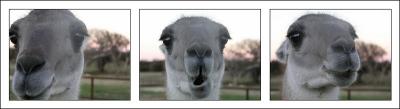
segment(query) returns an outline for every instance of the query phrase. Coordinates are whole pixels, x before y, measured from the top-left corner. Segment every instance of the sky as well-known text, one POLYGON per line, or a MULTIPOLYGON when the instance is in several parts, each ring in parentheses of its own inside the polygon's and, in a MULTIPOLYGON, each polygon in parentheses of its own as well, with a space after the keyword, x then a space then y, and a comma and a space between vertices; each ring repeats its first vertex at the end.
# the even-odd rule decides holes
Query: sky
POLYGON ((346 21, 353 25, 359 38, 357 40, 375 44, 379 45, 387 51, 388 55, 385 56, 386 59, 391 60, 391 12, 388 10, 310 10, 272 10, 271 14, 271 57, 272 60, 276 59, 275 53, 278 48, 285 38, 287 30, 292 23, 298 18, 303 15, 310 13, 321 13, 330 14, 346 21))
MULTIPOLYGON (((84 22, 86 26, 89 30, 94 28, 107 30, 111 32, 115 32, 121 34, 126 37, 129 41, 130 40, 129 35, 130 37, 130 11, 128 10, 71 10, 72 13, 79 19, 84 22)), ((32 10, 11 10, 10 13, 10 22, 13 22, 27 15, 32 10)))
POLYGON ((164 59, 164 56, 159 48, 162 43, 159 39, 161 35, 163 29, 170 24, 171 24, 180 18, 184 16, 201 16, 209 18, 223 25, 227 28, 232 39, 228 41, 227 46, 241 41, 245 39, 251 39, 260 40, 260 14, 259 10, 141 10, 140 13, 140 60, 155 60, 164 59))

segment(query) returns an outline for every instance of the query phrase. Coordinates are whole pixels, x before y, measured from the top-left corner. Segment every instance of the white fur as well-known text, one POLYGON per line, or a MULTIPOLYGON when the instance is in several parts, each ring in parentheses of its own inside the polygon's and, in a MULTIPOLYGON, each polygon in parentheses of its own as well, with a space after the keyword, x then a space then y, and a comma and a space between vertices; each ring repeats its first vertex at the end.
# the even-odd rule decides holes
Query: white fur
POLYGON ((284 83, 282 92, 283 98, 283 99, 292 100, 337 100, 339 96, 339 91, 340 93, 339 87, 332 85, 326 75, 326 73, 320 70, 316 69, 305 69, 292 64, 288 64, 285 74, 284 79, 284 83))

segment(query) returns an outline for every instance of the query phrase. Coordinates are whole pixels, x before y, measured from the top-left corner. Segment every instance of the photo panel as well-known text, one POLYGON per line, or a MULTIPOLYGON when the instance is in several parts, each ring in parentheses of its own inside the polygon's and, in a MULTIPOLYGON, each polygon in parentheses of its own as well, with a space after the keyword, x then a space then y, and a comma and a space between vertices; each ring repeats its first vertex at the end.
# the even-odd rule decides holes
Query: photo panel
POLYGON ((10 80, 9 101, 22 100, 34 100, 38 101, 43 100, 63 101, 78 100, 130 100, 130 68, 131 70, 130 61, 130 9, 32 9, 9 9, 10 20, 9 47, 9 67, 10 80))
POLYGON ((392 30, 392 22, 391 18, 393 10, 387 9, 291 9, 271 9, 270 13, 270 96, 271 100, 298 100, 303 101, 350 100, 354 100, 358 101, 363 100, 391 100, 392 60, 392 38, 391 34, 392 30))
POLYGON ((170 100, 176 100, 180 101, 189 100, 261 100, 261 55, 260 26, 260 14, 261 10, 257 9, 163 9, 140 9, 140 16, 140 75, 139 100, 149 101, 170 100))

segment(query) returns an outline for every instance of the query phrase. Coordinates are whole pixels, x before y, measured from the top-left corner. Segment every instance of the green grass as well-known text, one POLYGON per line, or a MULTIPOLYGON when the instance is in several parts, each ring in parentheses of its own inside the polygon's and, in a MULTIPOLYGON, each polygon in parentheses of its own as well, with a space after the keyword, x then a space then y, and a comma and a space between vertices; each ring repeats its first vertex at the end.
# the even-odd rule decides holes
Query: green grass
MULTIPOLYGON (((97 79, 95 80, 94 91, 94 98, 100 99, 125 100, 129 100, 130 98, 130 85, 129 81, 125 81, 109 80, 101 80, 97 79)), ((89 81, 85 80, 83 80, 81 84, 80 96, 86 98, 90 97, 90 85, 89 81)))

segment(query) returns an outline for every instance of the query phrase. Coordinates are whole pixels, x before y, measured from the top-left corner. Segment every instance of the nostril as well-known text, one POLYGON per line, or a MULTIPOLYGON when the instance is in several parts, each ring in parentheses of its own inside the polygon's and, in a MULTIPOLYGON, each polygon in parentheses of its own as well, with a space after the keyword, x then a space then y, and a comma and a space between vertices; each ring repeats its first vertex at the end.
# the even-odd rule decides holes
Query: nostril
POLYGON ((212 50, 211 49, 207 49, 204 54, 205 57, 210 57, 212 54, 212 50))
POLYGON ((212 55, 212 51, 211 48, 205 45, 201 45, 197 44, 193 46, 188 49, 186 50, 188 51, 186 51, 189 56, 204 57, 210 57, 212 55))
POLYGON ((194 57, 197 56, 196 50, 194 49, 189 49, 185 52, 187 52, 188 56, 194 57))
POLYGON ((20 58, 17 60, 17 70, 22 71, 24 73, 29 73, 34 72, 41 69, 45 64, 45 61, 42 59, 38 57, 29 56, 25 56, 20 58))

